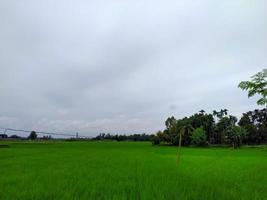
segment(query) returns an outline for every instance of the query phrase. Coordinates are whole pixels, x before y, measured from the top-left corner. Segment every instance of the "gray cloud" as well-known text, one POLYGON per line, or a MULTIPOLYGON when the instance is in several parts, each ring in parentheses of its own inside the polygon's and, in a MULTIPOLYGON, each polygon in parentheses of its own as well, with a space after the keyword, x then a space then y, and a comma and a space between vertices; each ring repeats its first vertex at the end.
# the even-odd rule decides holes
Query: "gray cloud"
POLYGON ((0 98, 0 125, 17 128, 71 132, 78 131, 84 134, 93 135, 102 131, 114 133, 152 132, 163 128, 165 118, 171 115, 179 117, 189 115, 202 109, 209 111, 214 109, 227 108, 238 117, 243 112, 257 107, 254 99, 247 99, 246 94, 237 88, 238 82, 246 79, 267 65, 267 18, 265 1, 226 1, 222 2, 206 1, 111 1, 37 1, 29 0, 23 1, 1 0, 0 5, 0 98))

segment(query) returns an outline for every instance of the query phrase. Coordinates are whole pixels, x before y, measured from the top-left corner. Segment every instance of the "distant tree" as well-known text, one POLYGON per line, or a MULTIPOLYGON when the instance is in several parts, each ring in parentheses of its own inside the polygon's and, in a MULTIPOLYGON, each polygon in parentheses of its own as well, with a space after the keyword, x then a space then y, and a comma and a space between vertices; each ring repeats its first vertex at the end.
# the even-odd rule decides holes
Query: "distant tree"
POLYGON ((246 129, 248 132, 246 139, 244 141, 248 144, 258 144, 267 143, 267 109, 260 109, 262 110, 257 109, 256 110, 247 112, 248 113, 243 113, 243 115, 240 120, 238 124, 242 127, 246 129))
POLYGON ((218 112, 215 110, 213 110, 213 116, 216 116, 217 117, 218 112))
POLYGON ((154 136, 153 136, 151 140, 152 140, 152 145, 159 145, 160 143, 160 138, 156 135, 154 136))
POLYGON ((253 76, 252 76, 250 81, 243 81, 237 86, 243 90, 249 91, 248 92, 248 97, 251 97, 257 94, 261 95, 261 97, 257 102, 258 105, 266 105, 267 107, 267 69, 262 70, 264 71, 258 73, 253 76))
POLYGON ((201 127, 194 129, 194 131, 192 133, 191 140, 191 144, 201 146, 205 145, 207 143, 207 139, 206 141, 207 137, 206 134, 203 128, 201 127))
POLYGON ((203 115, 204 115, 205 111, 203 109, 198 112, 203 115))
POLYGON ((177 132, 177 121, 173 116, 168 118, 167 119, 165 122, 166 129, 170 135, 177 134, 178 130, 177 132))
POLYGON ((142 134, 138 134, 124 135, 126 134, 121 135, 115 134, 117 135, 111 135, 110 133, 104 134, 106 133, 101 133, 95 137, 92 138, 92 140, 107 140, 124 141, 152 141, 152 139, 154 135, 149 135, 144 133, 142 134))
POLYGON ((206 133, 207 137, 207 141, 208 139, 209 143, 213 143, 214 141, 214 131, 215 123, 214 118, 212 114, 210 114, 199 112, 201 113, 197 113, 190 117, 191 125, 194 127, 192 128, 197 128, 202 127, 206 133))
POLYGON ((37 137, 37 135, 35 131, 31 131, 30 136, 29 134, 28 139, 33 140, 35 140, 37 137))
POLYGON ((21 137, 16 135, 12 135, 8 138, 16 139, 20 139, 21 137))
POLYGON ((42 139, 45 140, 51 140, 52 139, 51 135, 46 135, 48 136, 43 136, 42 139))
POLYGON ((242 144, 242 140, 246 137, 247 133, 247 130, 245 128, 238 126, 234 125, 230 127, 227 132, 228 132, 228 133, 227 137, 230 143, 232 144, 233 148, 237 148, 238 147, 242 144))
MULTIPOLYGON (((182 140, 183 136, 186 136, 190 138, 191 133, 194 129, 187 119, 188 118, 184 118, 183 124, 180 129, 179 134, 179 142, 177 154, 177 165, 180 161, 181 153, 181 149, 183 138, 182 140)), ((184 144, 188 145, 187 142, 187 140, 184 140, 184 144)), ((190 140, 189 141, 190 143, 190 140)))
POLYGON ((2 139, 7 138, 8 138, 8 135, 4 134, 0 134, 0 138, 4 138, 2 139))
POLYGON ((221 109, 220 111, 216 111, 216 110, 213 111, 213 115, 217 117, 219 119, 220 119, 227 115, 228 114, 228 110, 226 109, 221 109))
POLYGON ((215 127, 216 137, 216 143, 219 144, 224 144, 226 141, 226 131, 237 122, 237 118, 235 116, 229 115, 231 116, 225 116, 221 118, 220 119, 216 125, 215 127))
POLYGON ((194 126, 193 128, 191 118, 187 118, 187 117, 183 119, 181 123, 182 125, 179 130, 180 134, 182 131, 182 144, 186 146, 189 145, 190 145, 191 141, 191 135, 194 129, 194 126))

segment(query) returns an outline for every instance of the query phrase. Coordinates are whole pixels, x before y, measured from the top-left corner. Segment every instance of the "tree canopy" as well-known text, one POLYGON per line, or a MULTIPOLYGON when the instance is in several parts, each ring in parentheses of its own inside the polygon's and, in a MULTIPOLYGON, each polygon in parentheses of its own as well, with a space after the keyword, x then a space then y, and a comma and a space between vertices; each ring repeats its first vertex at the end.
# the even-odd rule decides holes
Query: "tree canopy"
POLYGON ((257 102, 258 105, 266 105, 267 107, 267 69, 262 70, 264 71, 259 72, 253 76, 252 76, 250 81, 243 81, 237 86, 243 90, 249 91, 248 92, 248 97, 251 97, 257 95, 255 94, 259 94, 261 97, 257 102))

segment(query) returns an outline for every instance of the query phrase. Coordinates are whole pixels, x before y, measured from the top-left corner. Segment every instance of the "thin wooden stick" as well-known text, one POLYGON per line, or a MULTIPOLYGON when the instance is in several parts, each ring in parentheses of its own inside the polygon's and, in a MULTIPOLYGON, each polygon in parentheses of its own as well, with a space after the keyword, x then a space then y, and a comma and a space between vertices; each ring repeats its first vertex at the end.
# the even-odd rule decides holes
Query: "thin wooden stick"
POLYGON ((183 127, 180 132, 179 140, 179 144, 177 152, 177 163, 178 165, 180 161, 180 157, 181 155, 180 156, 181 152, 181 148, 182 134, 184 132, 183 129, 183 127))

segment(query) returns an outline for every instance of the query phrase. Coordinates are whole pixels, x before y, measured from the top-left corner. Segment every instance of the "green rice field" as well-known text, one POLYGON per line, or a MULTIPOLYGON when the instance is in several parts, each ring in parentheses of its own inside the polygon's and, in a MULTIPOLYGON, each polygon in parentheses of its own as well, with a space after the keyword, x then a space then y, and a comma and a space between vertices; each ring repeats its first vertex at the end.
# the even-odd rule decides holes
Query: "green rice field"
POLYGON ((177 148, 168 146, 153 146, 147 142, 64 142, 60 141, 42 142, 9 142, 1 141, 0 146, 0 199, 7 200, 65 200, 112 199, 116 200, 125 199, 156 199, 181 200, 185 199, 204 200, 215 199, 236 200, 241 199, 252 200, 256 199, 261 200, 267 199, 267 148, 263 146, 255 148, 245 147, 235 150, 228 148, 182 148, 180 164, 176 164, 176 156, 177 148))

